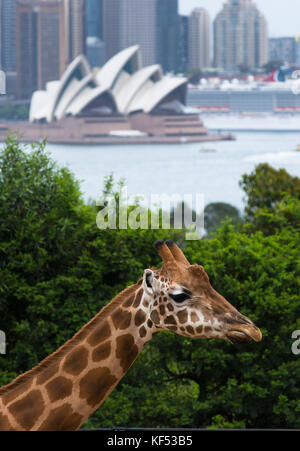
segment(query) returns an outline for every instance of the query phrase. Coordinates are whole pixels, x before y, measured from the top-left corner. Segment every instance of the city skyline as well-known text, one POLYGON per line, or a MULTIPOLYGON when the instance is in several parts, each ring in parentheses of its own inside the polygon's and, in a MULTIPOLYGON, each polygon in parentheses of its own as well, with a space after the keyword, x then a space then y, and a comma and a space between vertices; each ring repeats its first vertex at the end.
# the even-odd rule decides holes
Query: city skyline
MULTIPOLYGON (((299 22, 300 6, 299 0, 285 0, 285 3, 280 0, 274 0, 270 1, 264 0, 255 0, 254 2, 265 16, 268 22, 270 37, 293 36, 300 36, 300 26, 299 22)), ((179 0, 179 14, 190 14, 194 8, 201 7, 207 9, 213 21, 218 12, 221 10, 223 5, 227 1, 223 0, 179 0)))
POLYGON ((141 47, 144 66, 160 64, 164 73, 175 73, 186 74, 213 67, 228 73, 244 73, 250 70, 260 70, 269 60, 275 59, 287 64, 300 65, 300 41, 296 38, 274 38, 269 40, 272 45, 271 59, 268 54, 268 36, 272 37, 268 17, 272 20, 277 14, 277 10, 267 15, 259 5, 261 0, 213 0, 206 6, 207 0, 188 0, 183 4, 190 9, 189 15, 182 15, 182 0, 100 0, 63 0, 0 0, 1 36, 0 43, 1 65, 7 73, 7 92, 14 94, 18 91, 18 98, 28 98, 35 89, 43 89, 49 81, 58 79, 68 64, 79 55, 86 55, 93 67, 99 67, 121 50, 137 44, 141 47))

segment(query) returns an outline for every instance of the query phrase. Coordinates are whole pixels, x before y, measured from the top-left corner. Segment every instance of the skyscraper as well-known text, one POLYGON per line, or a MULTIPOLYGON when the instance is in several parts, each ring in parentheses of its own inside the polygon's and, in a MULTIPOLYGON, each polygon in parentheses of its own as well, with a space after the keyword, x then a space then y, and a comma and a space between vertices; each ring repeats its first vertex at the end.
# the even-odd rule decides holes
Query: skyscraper
POLYGON ((2 69, 6 74, 6 91, 8 95, 16 95, 16 24, 16 8, 17 0, 0 0, 0 65, 2 69))
POLYGON ((105 46, 105 61, 109 60, 110 58, 121 50, 120 32, 121 20, 121 0, 102 0, 103 23, 103 39, 105 46))
POLYGON ((179 31, 178 50, 179 54, 178 59, 178 72, 185 73, 188 71, 188 39, 189 41, 188 35, 188 31, 189 17, 187 16, 180 15, 179 18, 179 31))
POLYGON ((16 6, 17 0, 1 0, 0 5, 1 26, 0 24, 1 34, 0 38, 1 42, 1 63, 2 69, 6 72, 10 71, 15 72, 16 70, 16 6))
POLYGON ((124 49, 130 46, 138 44, 140 45, 143 58, 143 66, 156 64, 156 46, 157 42, 156 29, 156 0, 122 0, 120 17, 121 21, 120 26, 120 37, 121 49, 124 49))
POLYGON ((86 49, 86 55, 90 65, 92 68, 97 67, 101 67, 104 65, 105 61, 105 47, 103 41, 98 38, 99 37, 93 36, 88 36, 87 38, 86 49))
POLYGON ((251 69, 260 67, 268 61, 268 47, 267 24, 265 19, 252 0, 227 0, 222 9, 216 17, 214 24, 214 54, 215 66, 230 72, 235 72, 243 67, 251 69))
POLYGON ((96 37, 102 40, 103 36, 102 23, 102 15, 103 17, 102 9, 103 5, 102 4, 102 0, 86 0, 86 9, 87 31, 87 36, 92 37, 96 37))
POLYGON ((281 37, 277 38, 269 38, 269 61, 281 61, 284 65, 284 63, 291 64, 297 64, 297 52, 299 44, 299 38, 295 37, 281 37))
POLYGON ((151 65, 159 62, 163 67, 165 71, 176 71, 178 60, 178 45, 179 29, 178 6, 178 0, 102 0, 103 8, 103 40, 105 44, 106 52, 106 61, 119 51, 133 45, 140 45, 143 58, 143 65, 151 65))
POLYGON ((156 62, 160 64, 165 72, 178 71, 179 55, 179 43, 178 41, 180 29, 180 25, 178 11, 178 0, 156 0, 156 62))
POLYGON ((17 80, 18 98, 29 99, 34 91, 38 89, 45 89, 46 82, 59 79, 65 68, 66 59, 65 54, 64 14, 63 3, 61 0, 19 0, 17 6, 17 80))
POLYGON ((74 58, 81 54, 86 54, 86 35, 87 31, 86 16, 86 7, 85 0, 63 0, 64 4, 65 18, 66 48, 67 62, 71 62, 74 58))
POLYGON ((188 30, 188 64, 189 70, 193 70, 206 68, 210 66, 210 17, 208 11, 203 8, 197 8, 192 11, 189 17, 188 30))

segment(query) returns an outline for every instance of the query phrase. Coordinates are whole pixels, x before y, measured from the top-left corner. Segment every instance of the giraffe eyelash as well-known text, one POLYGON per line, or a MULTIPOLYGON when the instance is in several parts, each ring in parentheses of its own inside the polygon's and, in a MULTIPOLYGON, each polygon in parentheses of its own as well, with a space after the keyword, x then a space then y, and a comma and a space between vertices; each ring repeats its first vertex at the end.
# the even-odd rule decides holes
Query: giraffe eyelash
POLYGON ((185 301, 191 298, 191 295, 187 293, 183 292, 179 294, 173 294, 171 293, 169 294, 170 298, 174 300, 175 302, 180 303, 185 301))

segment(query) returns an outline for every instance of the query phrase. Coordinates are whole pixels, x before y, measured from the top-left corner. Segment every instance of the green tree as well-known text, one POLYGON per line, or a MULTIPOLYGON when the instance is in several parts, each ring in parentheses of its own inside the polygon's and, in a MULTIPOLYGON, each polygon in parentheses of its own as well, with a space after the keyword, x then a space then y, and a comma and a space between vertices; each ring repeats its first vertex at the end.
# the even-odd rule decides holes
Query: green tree
MULTIPOLYGON (((152 244, 158 239, 166 239, 176 234, 166 231, 130 230, 99 230, 96 225, 97 207, 83 203, 78 183, 68 169, 57 167, 45 150, 45 142, 22 150, 16 139, 10 137, 0 155, 0 214, 2 219, 0 225, 0 330, 6 331, 8 356, 0 357, 0 386, 6 384, 17 375, 33 367, 67 340, 88 321, 109 301, 128 284, 134 283, 143 274, 143 269, 160 262, 152 244)), ((112 193, 114 181, 109 177, 104 188, 104 194, 112 193)))
MULTIPOLYGON (((251 176, 244 176, 242 183, 248 196, 248 221, 237 228, 224 223, 210 239, 186 243, 185 254, 191 263, 203 264, 211 279, 212 285, 243 313, 253 319, 264 333, 262 342, 236 346, 220 340, 190 340, 168 332, 160 333, 147 345, 123 380, 97 412, 90 418, 84 427, 282 427, 299 428, 300 396, 299 357, 291 352, 292 332, 300 329, 299 287, 300 283, 299 180, 263 164, 251 176)), ((0 328, 7 333, 7 355, 0 357, 0 385, 6 384, 18 374, 32 367, 63 343, 88 321, 117 293, 140 277, 144 269, 161 263, 152 244, 158 239, 172 238, 179 242, 181 236, 178 231, 126 230, 99 230, 96 226, 97 207, 83 203, 78 183, 67 169, 57 167, 45 151, 45 143, 22 150, 16 140, 9 139, 0 155, 0 328)), ((117 196, 111 176, 105 183, 104 193, 117 196)))
POLYGON ((238 224, 241 220, 240 214, 239 210, 235 207, 229 204, 225 203, 211 203, 206 206, 204 212, 205 230, 210 233, 220 227, 223 221, 227 219, 231 219, 232 224, 238 224))
POLYGON ((240 185, 247 195, 247 201, 245 209, 246 217, 247 220, 252 221, 256 211, 262 208, 273 211, 276 205, 287 195, 296 199, 300 199, 300 178, 291 176, 285 169, 276 170, 267 164, 259 164, 251 174, 247 175, 243 175, 240 185))

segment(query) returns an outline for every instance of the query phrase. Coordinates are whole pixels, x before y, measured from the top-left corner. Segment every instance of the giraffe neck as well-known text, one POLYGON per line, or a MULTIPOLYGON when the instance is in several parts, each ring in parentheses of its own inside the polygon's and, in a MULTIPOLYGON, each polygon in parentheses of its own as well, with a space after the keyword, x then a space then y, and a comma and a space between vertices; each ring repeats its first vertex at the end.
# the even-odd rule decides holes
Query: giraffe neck
POLYGON ((85 326, 68 342, 32 370, 22 375, 9 385, 0 389, 0 429, 35 430, 77 430, 95 410, 99 407, 120 381, 135 360, 147 341, 151 339, 155 330, 148 313, 149 300, 139 281, 136 285, 128 288, 121 293, 85 326))

